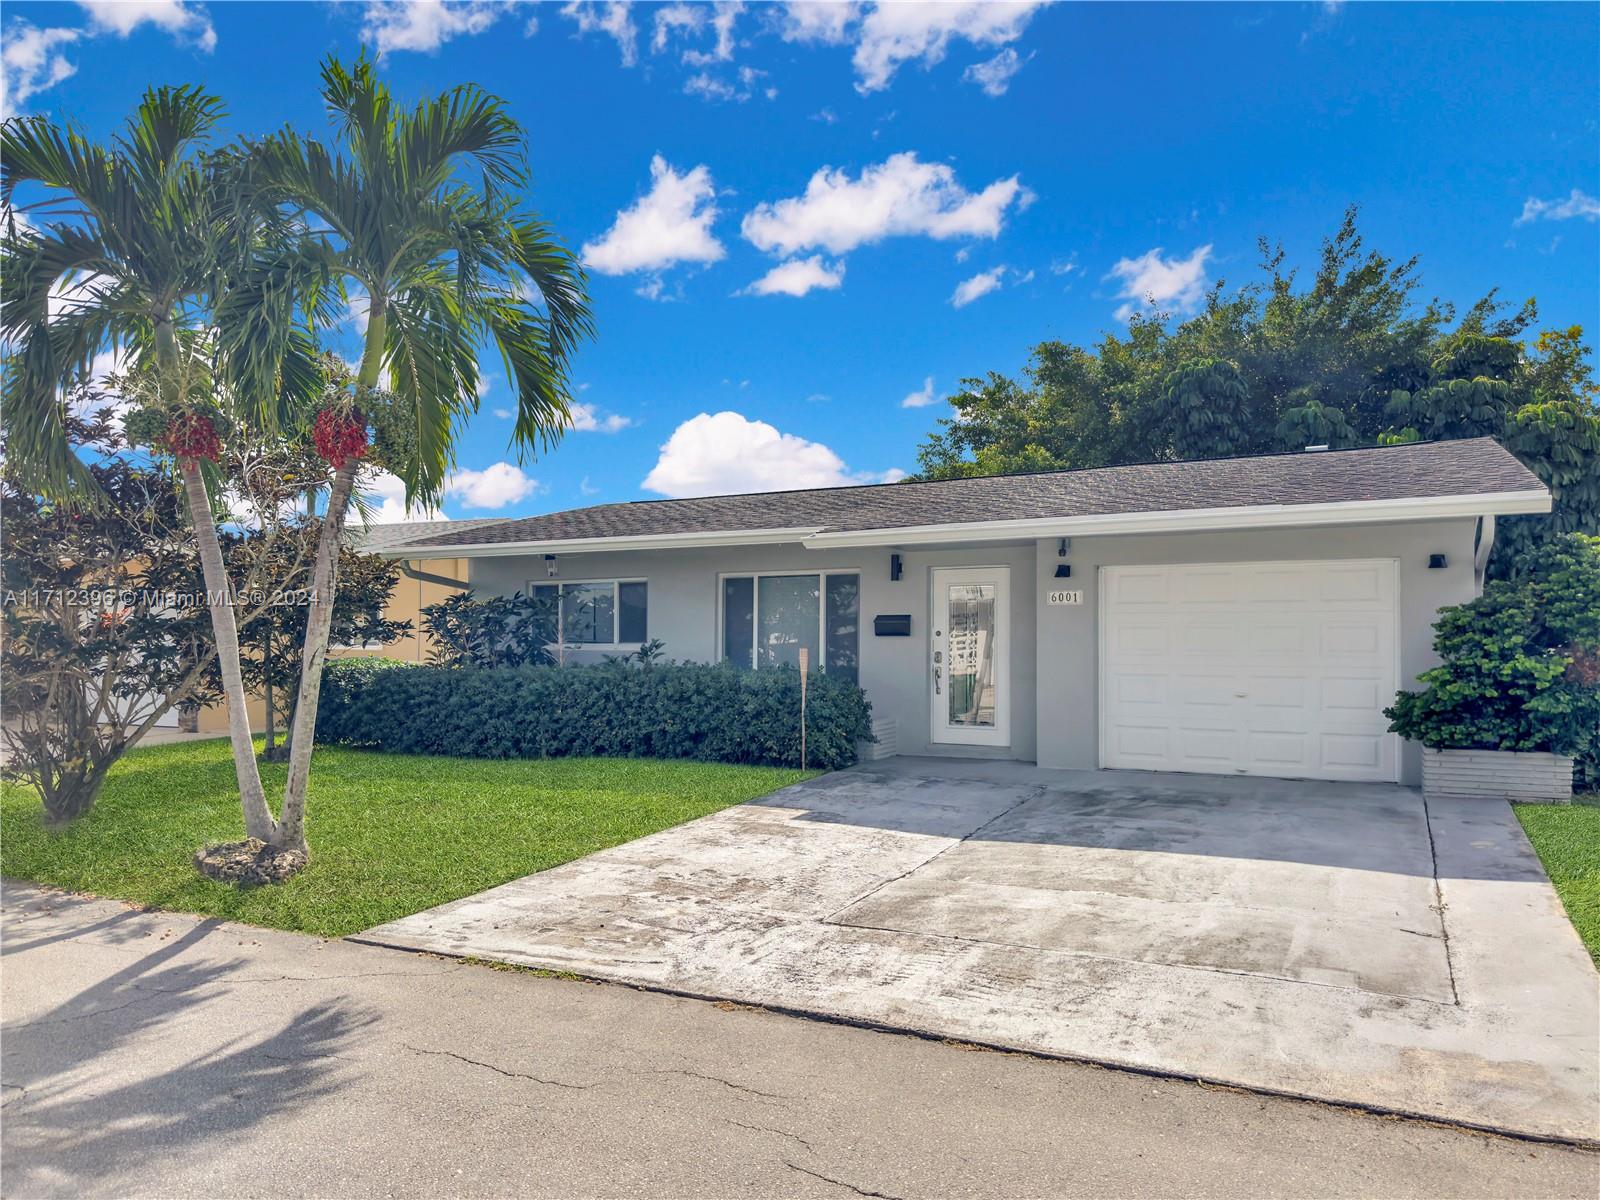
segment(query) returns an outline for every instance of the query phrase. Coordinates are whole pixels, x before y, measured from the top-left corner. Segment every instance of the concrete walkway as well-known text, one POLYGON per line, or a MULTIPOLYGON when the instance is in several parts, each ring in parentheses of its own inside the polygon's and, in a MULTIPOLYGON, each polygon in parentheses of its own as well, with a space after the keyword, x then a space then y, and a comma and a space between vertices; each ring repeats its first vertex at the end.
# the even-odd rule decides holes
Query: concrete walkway
POLYGON ((1019 764, 896 759, 835 774, 361 934, 372 943, 561 969, 582 975, 1054 1055, 1126 1066, 1540 1137, 1600 1141, 1600 980, 1508 806, 1489 802, 1425 806, 1417 792, 1399 787, 1123 773, 1045 772, 1019 764))
POLYGON ((1 1192, 8 1197, 692 1197, 1321 1197, 1593 1197, 1600 1188, 1600 1155, 1145 1076, 957 1047, 738 1008, 166 914, 6 884, 0 918, 1 1192))

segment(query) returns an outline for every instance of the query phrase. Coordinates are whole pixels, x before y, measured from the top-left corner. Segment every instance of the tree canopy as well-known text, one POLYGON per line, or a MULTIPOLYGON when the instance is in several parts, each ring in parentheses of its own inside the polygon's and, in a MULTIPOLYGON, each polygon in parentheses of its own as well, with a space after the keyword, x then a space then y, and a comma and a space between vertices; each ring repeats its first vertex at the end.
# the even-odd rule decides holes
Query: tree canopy
POLYGON ((932 479, 1292 451, 1319 444, 1340 447, 1483 436, 1496 437, 1549 485, 1557 501, 1551 517, 1514 518, 1503 527, 1510 551, 1555 532, 1600 533, 1600 395, 1581 327, 1533 331, 1539 318, 1534 300, 1511 308, 1493 290, 1463 311, 1439 299, 1422 300, 1418 259, 1394 259, 1365 245, 1352 208, 1322 248, 1309 279, 1287 266, 1284 248, 1262 241, 1260 276, 1236 288, 1219 279, 1195 316, 1180 320, 1163 313, 1135 316, 1125 333, 1111 332, 1089 347, 1055 340, 1038 344, 1018 377, 996 372, 966 380, 951 400, 954 411, 919 448, 920 478, 932 479))

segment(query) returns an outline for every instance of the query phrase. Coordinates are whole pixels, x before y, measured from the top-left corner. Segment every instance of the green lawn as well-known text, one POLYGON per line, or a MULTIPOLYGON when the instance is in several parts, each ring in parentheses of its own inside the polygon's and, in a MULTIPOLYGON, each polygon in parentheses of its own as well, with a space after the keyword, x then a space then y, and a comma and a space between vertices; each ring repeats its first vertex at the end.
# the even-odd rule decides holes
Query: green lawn
MULTIPOLYGON (((634 759, 499 761, 401 756, 324 747, 315 752, 308 812, 311 865, 289 883, 242 891, 201 877, 191 864, 192 853, 204 843, 242 838, 242 822, 228 742, 216 740, 134 750, 115 767, 93 812, 69 828, 54 832, 42 826, 40 801, 29 788, 8 784, 0 789, 0 874, 157 907, 330 936, 345 935, 747 801, 814 774, 796 770, 634 759)), ((285 779, 285 765, 263 765, 263 779, 275 805, 285 779)))
POLYGON ((1571 805, 1521 804, 1513 807, 1558 893, 1571 920, 1596 963, 1600 967, 1600 794, 1593 793, 1576 797, 1571 805))

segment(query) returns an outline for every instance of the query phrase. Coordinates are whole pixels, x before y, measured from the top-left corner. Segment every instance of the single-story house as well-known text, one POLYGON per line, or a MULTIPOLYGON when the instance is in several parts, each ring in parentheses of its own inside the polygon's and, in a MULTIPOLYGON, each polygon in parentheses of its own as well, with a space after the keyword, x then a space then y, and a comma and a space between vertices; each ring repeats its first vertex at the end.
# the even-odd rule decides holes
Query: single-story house
POLYGON ((439 532, 380 551, 392 557, 465 560, 473 591, 486 595, 547 588, 561 600, 567 658, 619 653, 660 638, 668 657, 768 669, 808 656, 812 669, 851 675, 872 700, 880 754, 998 756, 1056 768, 1116 768, 1418 783, 1420 751, 1389 732, 1381 710, 1433 662, 1432 625, 1439 608, 1471 599, 1480 589, 1498 515, 1549 512, 1552 498, 1539 480, 1491 438, 1006 476, 610 504, 439 532))

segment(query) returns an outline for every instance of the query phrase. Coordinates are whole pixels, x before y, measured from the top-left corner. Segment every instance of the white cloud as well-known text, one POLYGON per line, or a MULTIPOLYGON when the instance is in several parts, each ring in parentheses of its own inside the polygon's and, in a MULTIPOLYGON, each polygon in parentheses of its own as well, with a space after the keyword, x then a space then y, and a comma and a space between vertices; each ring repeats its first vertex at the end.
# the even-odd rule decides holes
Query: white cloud
POLYGON ((192 44, 206 52, 212 51, 216 44, 216 33, 204 7, 181 0, 78 0, 79 6, 90 16, 92 33, 109 33, 126 39, 143 24, 151 24, 179 39, 192 44))
POLYGON ((660 6, 655 10, 651 43, 651 53, 660 53, 667 48, 672 38, 677 34, 698 32, 705 24, 705 9, 695 4, 687 3, 673 3, 660 6))
POLYGON ((1116 263, 1107 277, 1122 281, 1118 296, 1126 301, 1116 311, 1116 320, 1127 320, 1148 305, 1161 310, 1191 311, 1201 302, 1207 285, 1206 265, 1214 246, 1206 244, 1196 248, 1187 258, 1164 258, 1161 246, 1154 248, 1137 258, 1123 258, 1116 263))
MULTIPOLYGON (((395 51, 435 52, 446 42, 457 37, 481 34, 517 6, 494 0, 370 0, 363 7, 361 36, 375 45, 381 57, 395 51)), ((536 22, 531 22, 525 31, 530 34, 536 30, 536 22)))
POLYGON ((711 24, 715 37, 715 44, 710 51, 686 50, 683 55, 684 62, 694 65, 706 65, 711 63, 731 61, 735 44, 734 27, 738 17, 744 10, 745 5, 739 0, 723 0, 715 4, 711 24))
POLYGON ((853 61, 858 77, 857 90, 864 93, 886 89, 900 65, 918 60, 927 68, 943 60, 953 37, 963 39, 977 46, 1002 46, 1018 38, 1043 0, 1024 0, 1014 3, 989 3, 978 0, 965 3, 891 3, 875 5, 860 21, 853 61))
POLYGON ((0 49, 0 117, 8 117, 25 106, 34 95, 59 83, 73 75, 77 67, 62 54, 62 48, 75 42, 81 37, 80 31, 67 28, 39 28, 22 19, 15 19, 5 28, 3 45, 0 49))
POLYGON ((405 505, 405 484, 398 476, 381 470, 369 481, 363 481, 362 489, 369 504, 369 520, 375 524, 387 524, 417 520, 447 520, 446 514, 437 509, 417 508, 407 509, 405 505))
POLYGON ((1543 200, 1532 197, 1526 199, 1522 213, 1513 224, 1522 225, 1537 220, 1563 220, 1579 218, 1591 221, 1600 220, 1600 200, 1574 187, 1567 198, 1560 200, 1543 200))
POLYGON ((360 288, 352 285, 348 288, 344 304, 345 315, 341 324, 347 324, 354 328, 358 335, 364 337, 367 331, 370 302, 369 296, 360 288))
MULTIPOLYGON (((737 83, 730 82, 705 71, 698 72, 686 80, 683 89, 685 94, 696 95, 709 101, 734 101, 742 103, 749 100, 754 94, 756 83, 768 73, 749 66, 739 67, 736 73, 737 83)), ((769 87, 763 91, 768 99, 776 98, 777 88, 769 87)))
POLYGON ((710 263, 723 259, 726 251, 711 231, 718 212, 715 203, 715 190, 708 166, 700 165, 680 175, 660 154, 651 159, 651 189, 630 207, 619 211, 615 222, 601 238, 582 247, 583 264, 603 274, 614 275, 646 271, 658 272, 681 262, 710 263))
POLYGON ((495 418, 503 420, 510 420, 516 415, 511 409, 503 408, 496 408, 492 410, 492 414, 495 418))
POLYGON ((772 295, 803 296, 812 290, 832 290, 841 287, 846 268, 842 260, 827 264, 821 255, 814 255, 804 259, 792 259, 781 263, 744 289, 742 294, 762 296, 772 295))
POLYGON ((600 414, 596 406, 588 403, 575 403, 569 406, 569 413, 571 420, 570 428, 578 432, 616 433, 632 424, 631 418, 618 414, 600 414))
POLYGON ((481 470, 460 469, 450 474, 445 481, 444 490, 446 496, 459 499, 464 507, 482 509, 498 509, 525 499, 538 489, 538 483, 513 464, 501 461, 481 470))
MULTIPOLYGON (((457 500, 466 508, 483 509, 499 509, 527 498, 538 490, 538 483, 513 464, 501 461, 481 470, 460 469, 447 476, 443 490, 446 497, 457 500)), ((373 523, 384 524, 404 521, 449 519, 440 509, 405 508, 405 485, 400 478, 386 471, 380 471, 362 485, 371 509, 373 523)))
POLYGON ((784 6, 778 30, 784 41, 836 45, 846 44, 850 39, 852 27, 859 18, 863 5, 846 0, 793 0, 784 6))
POLYGON ((901 402, 901 408, 921 408, 930 406, 936 402, 933 376, 927 376, 924 381, 922 388, 905 396, 901 402))
POLYGON ((998 97, 1005 94, 1013 77, 1019 72, 1025 62, 1014 48, 1008 47, 990 59, 968 66, 962 76, 964 81, 977 84, 984 93, 991 97, 998 97))
POLYGON ((955 308, 961 308, 1001 287, 1003 278, 1007 270, 1007 266, 1001 265, 984 272, 979 273, 959 283, 949 301, 955 308))
POLYGON ((51 288, 47 298, 46 323, 53 323, 65 316, 71 316, 96 306, 101 292, 95 281, 100 277, 69 273, 58 278, 51 288))
POLYGON ((661 449, 657 463, 642 483, 644 489, 675 498, 758 491, 787 490, 892 481, 904 476, 897 470, 876 474, 851 473, 836 453, 824 444, 781 432, 773 426, 728 410, 714 414, 703 412, 679 425, 661 449))
POLYGON ((1024 206, 1030 197, 1016 176, 995 181, 976 194, 965 190, 948 164, 920 162, 914 152, 903 152, 866 168, 853 180, 845 170, 823 167, 813 174, 803 195, 760 204, 743 218, 742 234, 758 248, 788 256, 805 249, 825 249, 837 255, 890 236, 920 235, 940 239, 965 236, 993 238, 1001 231, 1006 211, 1013 203, 1024 206))
POLYGON ((580 493, 585 496, 592 496, 598 494, 601 490, 601 488, 591 483, 589 476, 585 476, 580 480, 579 487, 580 493))
POLYGON ((560 13, 576 23, 578 37, 590 33, 601 33, 611 37, 617 43, 623 67, 633 67, 637 60, 637 29, 633 21, 630 0, 572 0, 561 8, 560 13))

